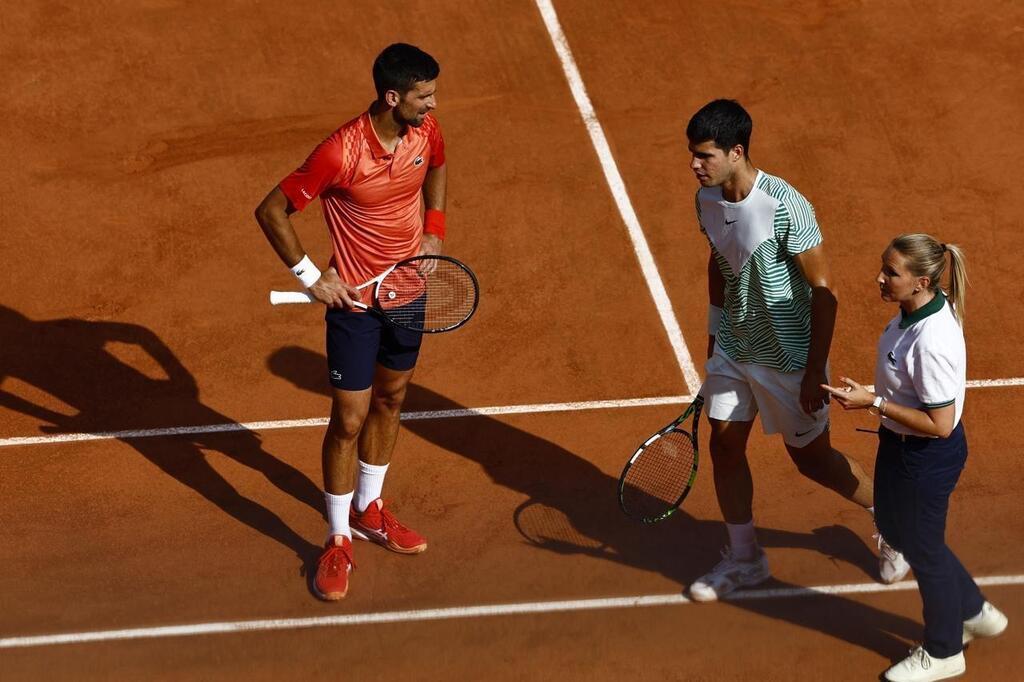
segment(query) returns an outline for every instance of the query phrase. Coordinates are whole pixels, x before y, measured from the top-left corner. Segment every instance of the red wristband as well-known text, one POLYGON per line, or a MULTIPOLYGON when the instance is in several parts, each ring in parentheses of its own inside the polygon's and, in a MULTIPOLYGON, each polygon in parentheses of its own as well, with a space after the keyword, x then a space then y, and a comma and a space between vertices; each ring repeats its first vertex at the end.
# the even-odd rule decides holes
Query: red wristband
POLYGON ((445 236, 445 212, 435 209, 426 209, 424 216, 424 233, 434 235, 443 240, 445 236))

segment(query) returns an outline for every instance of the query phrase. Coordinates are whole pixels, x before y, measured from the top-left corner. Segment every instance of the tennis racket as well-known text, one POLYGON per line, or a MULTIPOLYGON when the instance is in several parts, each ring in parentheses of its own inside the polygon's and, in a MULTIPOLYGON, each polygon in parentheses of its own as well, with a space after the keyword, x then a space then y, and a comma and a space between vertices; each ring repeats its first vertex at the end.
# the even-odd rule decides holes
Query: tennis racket
POLYGON ((643 523, 649 524, 661 521, 673 514, 688 494, 696 478, 698 467, 698 426, 705 398, 698 393, 697 397, 680 417, 648 438, 629 459, 620 477, 618 487, 618 503, 626 515, 643 523), (692 415, 692 425, 687 423, 692 415))
MULTIPOLYGON (((432 333, 451 331, 465 325, 475 312, 479 301, 479 286, 475 275, 466 265, 451 257, 426 255, 405 259, 392 266, 376 277, 355 288, 361 290, 373 287, 371 304, 356 301, 355 306, 378 314, 395 326, 417 332, 432 333)), ((273 305, 316 302, 315 298, 308 292, 286 291, 270 291, 270 301, 273 305)))

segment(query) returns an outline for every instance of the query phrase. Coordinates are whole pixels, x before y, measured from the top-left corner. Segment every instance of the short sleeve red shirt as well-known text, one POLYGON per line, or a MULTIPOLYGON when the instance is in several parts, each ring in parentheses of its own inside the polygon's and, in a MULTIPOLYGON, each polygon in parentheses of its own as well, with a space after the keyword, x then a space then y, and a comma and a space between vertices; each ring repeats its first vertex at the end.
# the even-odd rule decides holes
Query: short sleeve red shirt
POLYGON ((422 235, 422 188, 427 170, 445 164, 444 141, 437 120, 428 113, 420 127, 408 127, 394 153, 388 152, 379 141, 367 112, 345 124, 315 148, 303 165, 278 184, 295 209, 300 211, 319 196, 333 245, 332 262, 343 281, 356 285, 373 278, 398 261, 418 254, 422 235))

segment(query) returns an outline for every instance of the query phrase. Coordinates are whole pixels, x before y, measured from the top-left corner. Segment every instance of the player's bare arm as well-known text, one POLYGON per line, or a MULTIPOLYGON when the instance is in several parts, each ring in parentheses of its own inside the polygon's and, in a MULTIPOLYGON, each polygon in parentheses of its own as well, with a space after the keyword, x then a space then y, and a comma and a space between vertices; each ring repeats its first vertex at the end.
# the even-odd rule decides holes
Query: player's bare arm
POLYGON ((816 411, 825 405, 828 400, 828 394, 822 386, 825 382, 826 367, 834 331, 838 302, 832 283, 830 270, 823 245, 820 244, 793 257, 801 273, 812 289, 811 308, 811 329, 809 350, 805 375, 802 383, 800 400, 802 408, 809 413, 816 411))
MULTIPOLYGON (((303 248, 289 217, 294 211, 284 193, 279 187, 275 187, 264 199, 256 209, 255 218, 280 259, 289 267, 293 267, 301 261, 306 252, 303 248)), ((329 307, 340 307, 352 308, 354 301, 360 300, 360 295, 354 286, 342 281, 333 267, 327 269, 318 280, 309 287, 309 291, 315 298, 329 307)))
MULTIPOLYGON (((724 307, 725 295, 725 279, 713 254, 710 254, 708 262, 708 282, 709 306, 720 308, 724 307)), ((709 333, 707 349, 707 358, 711 358, 714 352, 715 340, 716 336, 709 333)))
MULTIPOLYGON (((423 185, 424 205, 426 211, 435 210, 444 213, 446 206, 446 186, 447 182, 446 173, 447 164, 443 164, 437 167, 428 169, 423 185)), ((443 246, 443 240, 440 236, 426 232, 423 236, 419 255, 441 255, 443 246)))

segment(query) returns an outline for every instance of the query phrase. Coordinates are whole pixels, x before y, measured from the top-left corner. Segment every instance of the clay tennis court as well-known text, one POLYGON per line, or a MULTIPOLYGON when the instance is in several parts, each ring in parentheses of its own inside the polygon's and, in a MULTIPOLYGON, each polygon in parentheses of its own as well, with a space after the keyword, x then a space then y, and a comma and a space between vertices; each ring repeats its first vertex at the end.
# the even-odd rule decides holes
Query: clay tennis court
MULTIPOLYGON (((308 679, 321 674, 357 679, 872 680, 921 636, 920 599, 913 584, 878 585, 870 517, 798 475, 777 438, 752 437, 756 517, 775 579, 724 603, 697 606, 682 599, 684 587, 714 564, 725 539, 707 463, 681 512, 654 528, 634 527, 615 507, 615 483, 623 462, 642 438, 675 416, 696 388, 706 342, 706 248, 696 226, 683 129, 690 114, 713 97, 737 97, 755 118, 751 160, 794 184, 816 207, 841 298, 832 371, 871 382, 876 337, 894 309, 880 302, 873 281, 886 242, 899 232, 925 230, 966 249, 972 282, 967 303, 969 462, 950 506, 949 543, 1012 623, 1004 637, 971 645, 966 679, 1010 680, 1024 662, 1024 558, 1019 416, 1024 410, 1020 267, 1021 131, 1024 7, 1014 2, 582 2, 248 3, 112 2, 80 5, 26 0, 1 13, 0 214, 4 276, 0 305, 0 675, 5 679, 308 679), (385 494, 403 520, 431 540, 427 553, 408 558, 359 542, 349 597, 332 605, 316 600, 309 585, 324 535, 319 446, 328 409, 321 309, 268 306, 267 290, 295 287, 251 217, 256 204, 318 142, 373 99, 370 64, 382 47, 399 40, 422 46, 442 63, 438 116, 445 133, 450 175, 446 251, 472 265, 483 285, 480 311, 466 328, 425 342, 385 494)), ((875 443, 867 414, 833 412, 833 441, 871 469, 875 443)), ((323 263, 330 249, 317 205, 293 220, 310 254, 323 263)))

